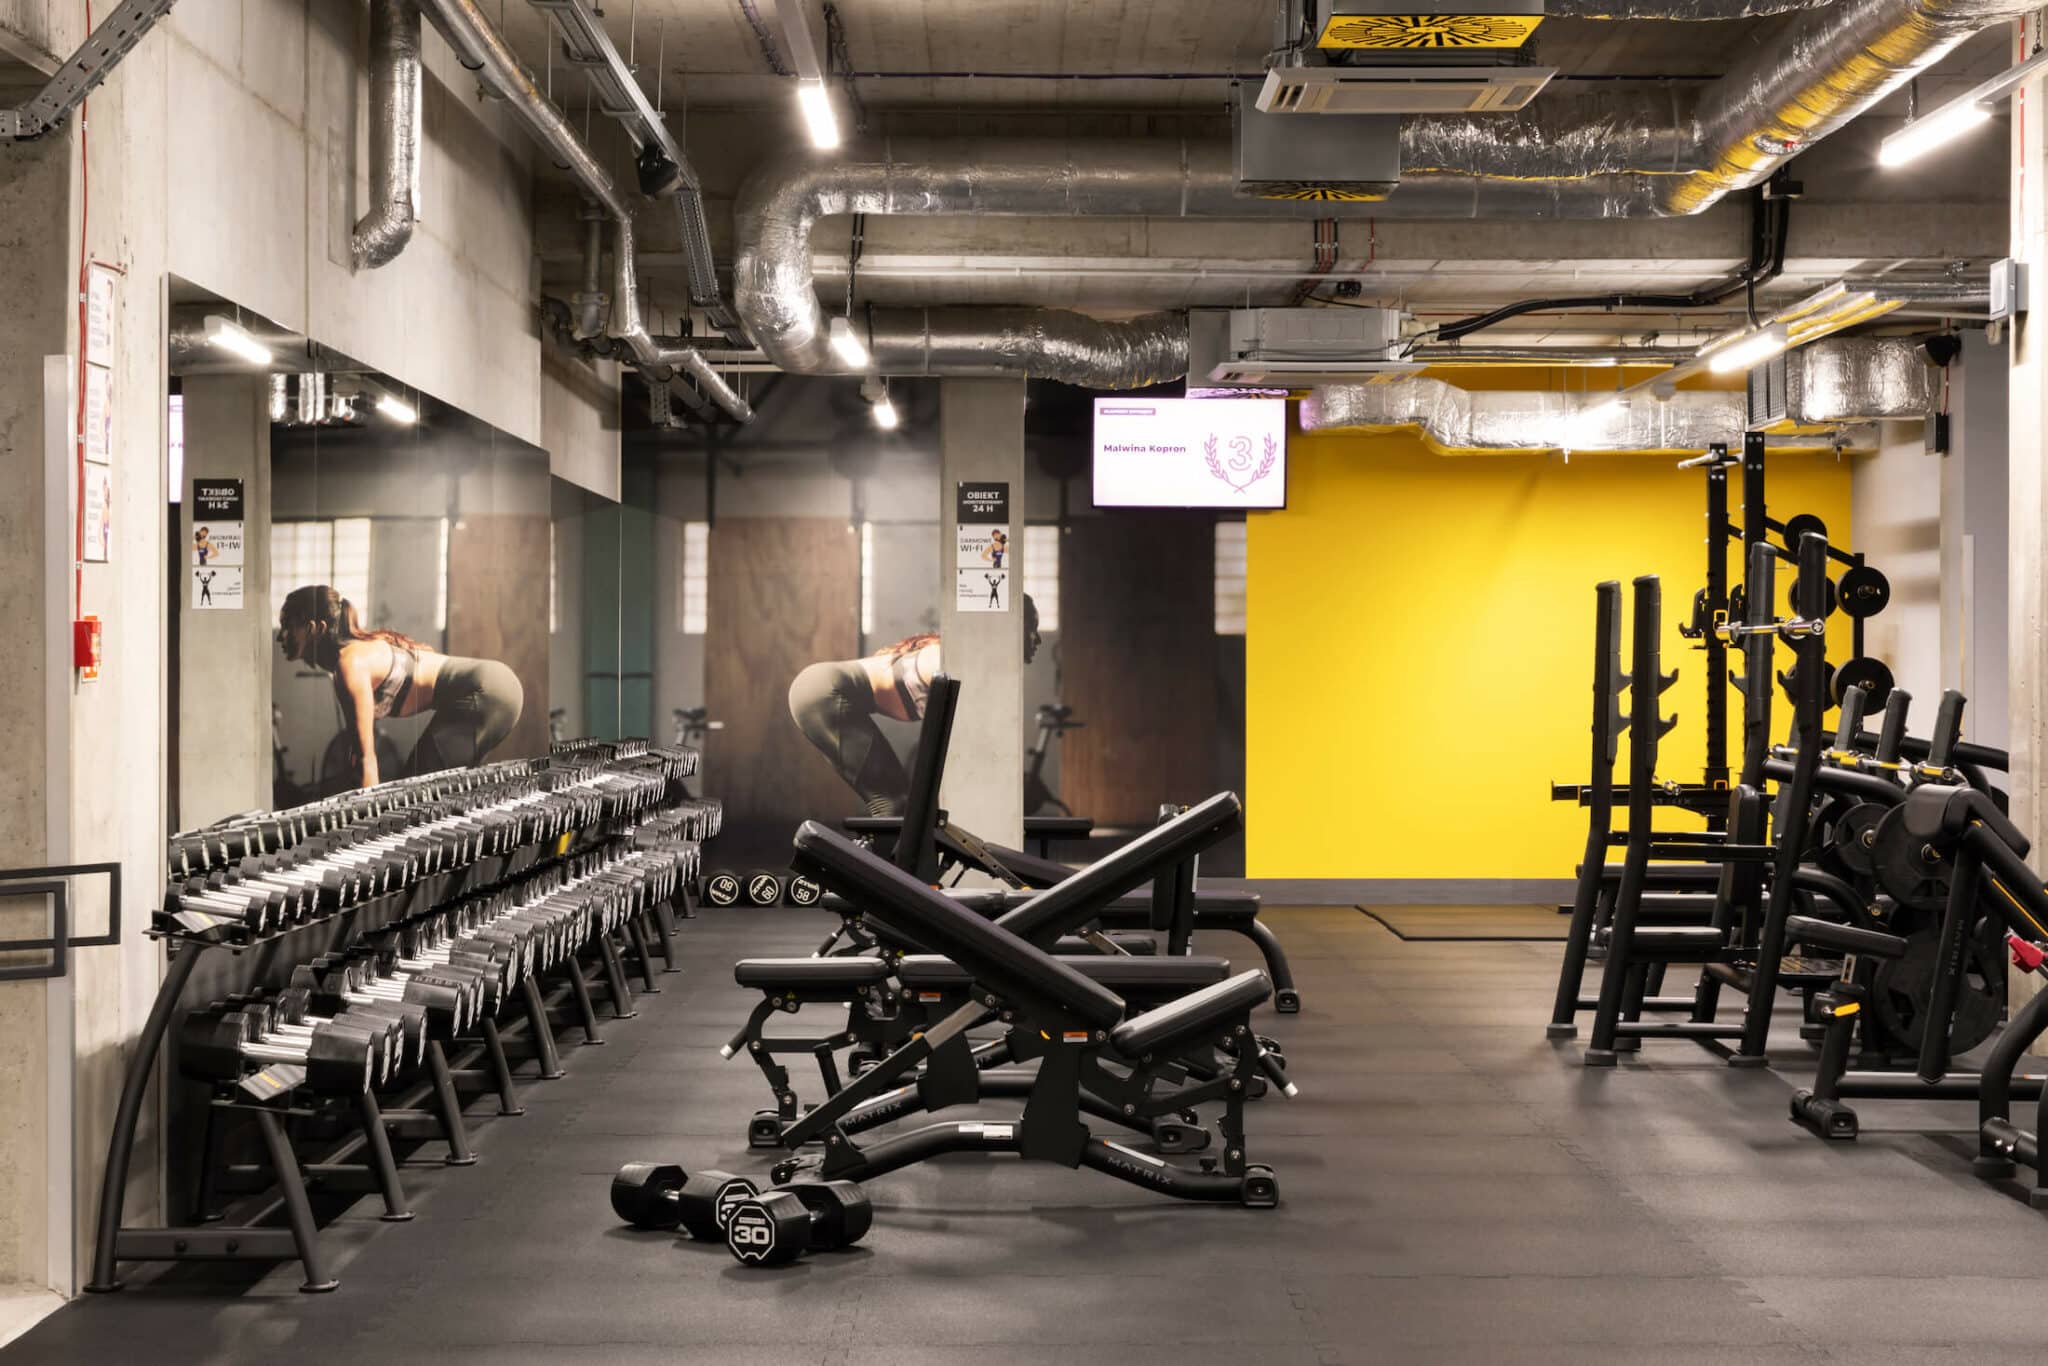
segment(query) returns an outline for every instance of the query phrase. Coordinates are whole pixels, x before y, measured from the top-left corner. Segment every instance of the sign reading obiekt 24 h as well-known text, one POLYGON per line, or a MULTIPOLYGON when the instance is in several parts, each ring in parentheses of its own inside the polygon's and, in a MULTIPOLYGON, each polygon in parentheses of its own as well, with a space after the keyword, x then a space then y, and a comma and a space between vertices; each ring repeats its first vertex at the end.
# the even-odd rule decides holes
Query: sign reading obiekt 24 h
POLYGON ((1099 507, 1191 507, 1241 509, 1276 509, 1286 506, 1286 412, 1284 399, 1170 399, 1097 397, 1094 409, 1093 502, 1099 507))

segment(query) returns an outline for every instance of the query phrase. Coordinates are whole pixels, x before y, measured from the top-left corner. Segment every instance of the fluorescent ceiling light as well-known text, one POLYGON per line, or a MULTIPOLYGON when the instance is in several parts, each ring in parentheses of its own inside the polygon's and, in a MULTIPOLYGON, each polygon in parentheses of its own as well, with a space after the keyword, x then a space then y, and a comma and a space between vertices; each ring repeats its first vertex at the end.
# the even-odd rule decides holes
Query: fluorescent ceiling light
POLYGON ((877 426, 883 430, 895 430, 899 426, 900 418, 897 410, 888 396, 884 394, 872 406, 872 415, 877 426))
POLYGON ((1916 119, 1882 140, 1877 160, 1884 166, 1900 165, 1986 121, 1992 114, 1992 106, 2048 64, 2048 53, 2039 53, 1970 89, 1949 102, 1916 119))
POLYGON ((377 398, 375 406, 379 412, 399 423, 409 425, 418 421, 418 411, 414 406, 388 393, 382 393, 377 398))
POLYGON ((840 133, 828 91, 822 80, 800 80, 797 89, 798 102, 812 145, 821 150, 835 149, 840 145, 840 133))
POLYGON ((241 327, 225 317, 216 314, 206 316, 203 323, 204 333, 209 343, 241 359, 257 365, 270 365, 274 358, 270 349, 259 342, 241 327))
POLYGON ((1992 110, 1976 100, 1960 100, 1912 121, 1902 129, 1886 137, 1880 145, 1878 164, 1889 167, 1901 165, 1957 138, 1991 118, 1992 110))
POLYGON ((856 369, 866 369, 870 359, 868 350, 846 317, 835 317, 831 322, 829 329, 830 344, 832 349, 845 364, 856 369))
POLYGON ((1708 368, 1714 373, 1725 374, 1748 370, 1785 350, 1788 344, 1787 337, 1775 330, 1765 330, 1734 339, 1717 346, 1707 357, 1708 368))

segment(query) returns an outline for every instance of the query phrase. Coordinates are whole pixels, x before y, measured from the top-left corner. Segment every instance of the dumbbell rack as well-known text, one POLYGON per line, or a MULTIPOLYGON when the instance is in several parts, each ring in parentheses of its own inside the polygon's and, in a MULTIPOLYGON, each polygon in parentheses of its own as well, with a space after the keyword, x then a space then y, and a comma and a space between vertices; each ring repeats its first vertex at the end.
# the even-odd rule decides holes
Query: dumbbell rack
MULTIPOLYGON (((118 1291, 117 1264, 123 1261, 301 1261, 308 1293, 336 1288, 318 1246, 304 1172, 328 1179, 370 1174, 385 1200, 387 1218, 407 1218, 387 1137, 445 1139, 453 1165, 471 1163, 456 1087, 498 1091, 501 1113, 518 1114, 504 1036, 524 1029, 544 1079, 561 1076, 551 1018, 573 997, 587 1040, 602 1041, 576 948, 563 955, 568 983, 549 1001, 530 971, 517 984, 527 1015, 501 1032, 487 1014, 479 1019, 482 1035, 457 1068, 450 1066, 438 1040, 429 1040, 428 1077, 399 1094, 397 1107, 381 1110, 372 1091, 358 1111, 361 1131, 316 1163, 301 1163, 283 1121, 313 1111, 276 1102, 241 1082, 228 1084, 208 1102, 206 1147, 220 1108, 253 1113, 278 1196, 237 1224, 148 1227, 123 1223, 125 1196, 143 1098, 161 1060, 179 1006, 202 962, 253 954, 256 962, 293 957, 288 942, 310 930, 325 931, 332 947, 354 942, 459 901, 515 886, 606 846, 630 852, 637 829, 661 825, 661 812, 675 806, 695 754, 671 749, 649 757, 670 776, 663 797, 653 810, 640 809, 486 855, 307 922, 232 939, 188 929, 163 918, 146 933, 170 945, 169 967, 126 1067, 103 1176, 90 1292, 118 1291), (261 1224, 281 1206, 288 1222, 283 1228, 261 1224), (367 1148, 367 1168, 341 1166, 367 1148)), ((415 783, 244 822, 292 843, 291 832, 344 830, 358 816, 416 804, 435 789, 415 783)), ((625 918, 649 989, 654 991, 649 944, 640 920, 651 908, 666 967, 675 971, 672 921, 660 900, 625 918)), ((608 757, 581 750, 549 760, 494 765, 451 777, 449 788, 465 791, 518 772, 545 775, 551 763, 588 763, 608 757)), ((596 932, 615 1015, 633 1014, 618 951, 609 931, 596 932)), ((712 833, 720 822, 716 805, 684 799, 685 822, 712 833)), ((677 895, 685 896, 698 861, 693 847, 677 895)), ((616 765, 624 773, 644 767, 629 761, 616 765)))

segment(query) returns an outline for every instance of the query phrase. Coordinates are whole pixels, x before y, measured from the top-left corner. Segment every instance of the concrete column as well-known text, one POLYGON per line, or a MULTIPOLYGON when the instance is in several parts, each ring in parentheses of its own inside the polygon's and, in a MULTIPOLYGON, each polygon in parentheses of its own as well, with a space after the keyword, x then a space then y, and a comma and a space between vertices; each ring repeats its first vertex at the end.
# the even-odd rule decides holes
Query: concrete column
MULTIPOLYGON (((2048 666, 2048 567, 2044 562, 2044 527, 2048 527, 2048 480, 2044 480, 2043 432, 2048 429, 2048 182, 2047 132, 2042 115, 2048 108, 2048 82, 2036 76, 2015 92, 2012 171, 2013 257, 2028 264, 2028 316, 2010 327, 2008 514, 2008 669, 2011 753, 2011 817, 2038 850, 2043 834, 2044 797, 2048 797, 2042 762, 2048 748, 2048 666)), ((2009 975, 2014 1006, 2034 994, 2035 977, 2015 972, 2009 975)))
POLYGON ((186 461, 179 536, 180 570, 172 588, 179 623, 178 678, 176 828, 189 830, 235 813, 272 805, 272 765, 269 751, 275 623, 270 610, 270 427, 265 376, 220 375, 188 377, 183 387, 186 461), (244 496, 242 606, 234 611, 193 607, 193 481, 241 479, 244 496))
POLYGON ((1959 689, 1969 698, 1968 731, 1973 741, 2003 748, 2010 738, 2007 643, 2009 462, 2008 457, 2008 375, 2006 347, 1989 342, 1982 331, 1964 331, 1962 355, 1949 368, 1950 449, 1943 466, 1941 493, 1942 687, 1959 689))
MULTIPOLYGON (((68 851, 68 773, 51 761, 68 747, 68 715, 60 709, 71 693, 69 677, 54 677, 49 647, 66 626, 70 598, 69 509, 69 379, 58 380, 57 412, 50 411, 47 370, 64 377, 75 373, 65 311, 76 269, 62 208, 70 199, 74 146, 69 136, 55 135, 34 142, 0 147, 0 223, 12 226, 0 241, 10 279, 10 319, 0 334, 0 488, 0 608, 0 670, 10 681, 0 692, 0 831, 7 831, 5 866, 32 866, 64 861, 68 851)), ((0 1172, 0 1287, 62 1285, 51 1269, 53 1194, 51 1187, 69 1124, 54 1122, 52 1053, 68 1034, 69 984, 0 982, 0 1172)), ((44 898, 0 898, 0 939, 40 937, 48 932, 44 898)))
POLYGON ((1024 384, 1023 380, 947 379, 941 382, 940 628, 945 671, 963 683, 940 800, 955 822, 985 839, 1021 847, 1023 759, 1022 566, 1024 469, 1024 384), (1009 487, 1009 598, 1002 612, 962 611, 958 602, 956 562, 958 489, 961 482, 1004 483, 1009 487))

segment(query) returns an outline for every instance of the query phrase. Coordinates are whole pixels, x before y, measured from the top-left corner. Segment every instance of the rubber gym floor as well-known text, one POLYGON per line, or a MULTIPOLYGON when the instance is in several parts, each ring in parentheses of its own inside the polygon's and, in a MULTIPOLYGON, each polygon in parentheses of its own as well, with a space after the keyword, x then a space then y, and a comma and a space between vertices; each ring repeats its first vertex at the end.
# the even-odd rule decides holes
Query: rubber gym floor
MULTIPOLYGON (((522 1118, 475 1118, 477 1167, 445 1169, 423 1148, 408 1172, 417 1220, 385 1226, 364 1201, 323 1230, 343 1284, 334 1295, 301 1296, 297 1264, 227 1279, 200 1267, 68 1305, 0 1355, 6 1366, 59 1363, 732 1363, 1006 1366, 1047 1362, 1161 1366, 1396 1362, 1735 1363, 2041 1362, 2048 1354, 2041 1268, 2048 1263, 2048 1217, 1968 1174, 1965 1109, 1866 1105, 1863 1141, 1828 1147, 1788 1122, 1784 1100, 1809 1061, 1787 1014, 1778 1072, 1734 1073, 1690 1044, 1660 1043, 1616 1073, 1582 1070, 1576 1047, 1542 1039, 1559 949, 1543 943, 1406 943, 1350 907, 1269 911, 1294 961, 1306 1003, 1299 1017, 1264 1017, 1285 1042, 1302 1097, 1252 1106, 1251 1153, 1278 1170, 1283 1204, 1274 1212, 1175 1204, 1093 1173, 958 1156, 872 1182, 877 1224, 862 1248, 767 1272, 739 1268, 723 1249, 620 1228, 606 1205, 610 1173, 635 1157, 757 1173, 742 1131, 766 1090, 753 1067, 717 1055, 752 1001, 729 977, 738 956, 810 952, 826 922, 806 911, 710 911, 682 928, 685 972, 607 1031, 605 1047, 567 1047, 565 1079, 527 1085, 522 1118)), ((1240 939, 1199 946, 1245 960, 1240 939)))

